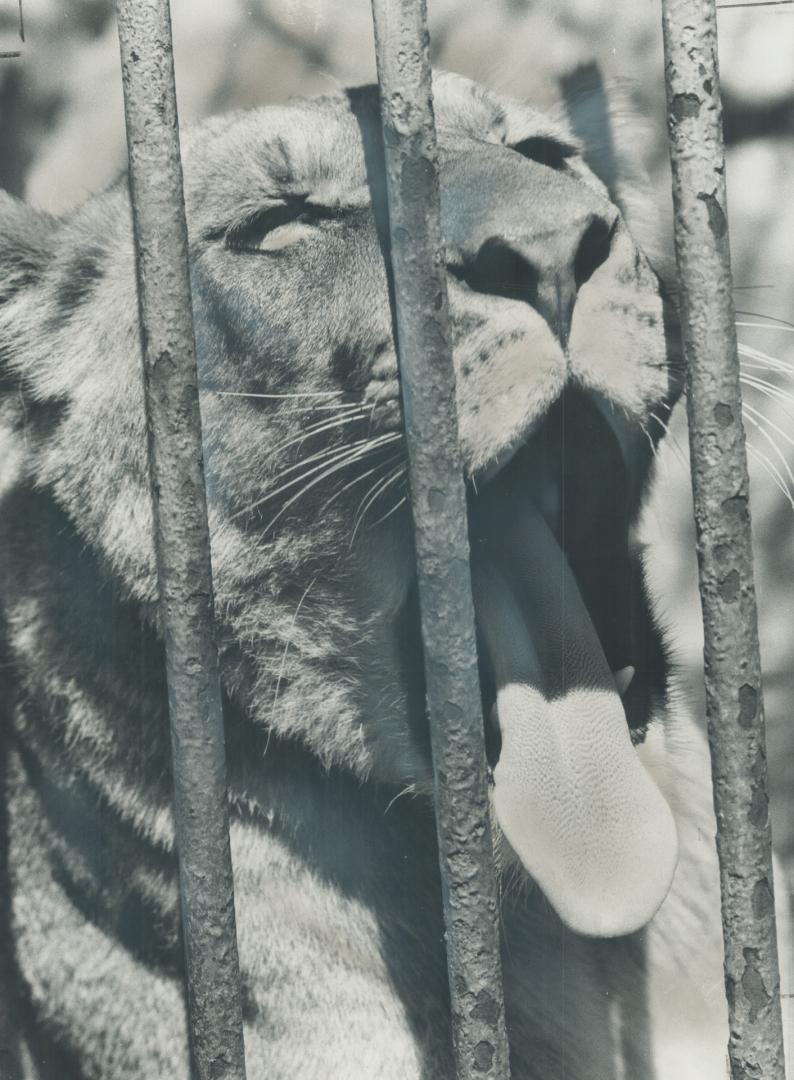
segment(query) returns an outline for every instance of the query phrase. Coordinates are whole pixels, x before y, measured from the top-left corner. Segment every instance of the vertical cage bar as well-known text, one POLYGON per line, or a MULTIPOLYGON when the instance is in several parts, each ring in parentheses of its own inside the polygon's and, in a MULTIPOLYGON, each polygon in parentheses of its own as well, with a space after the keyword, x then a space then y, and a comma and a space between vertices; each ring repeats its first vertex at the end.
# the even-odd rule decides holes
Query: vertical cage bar
POLYGON ((213 634, 213 597, 183 193, 168 0, 117 0, 143 348, 143 364, 162 629, 165 638, 174 784, 174 796, 192 1064, 197 1080, 243 1080, 245 1075, 241 1001, 229 839, 224 736, 217 652, 213 634))
POLYGON ((435 777, 435 803, 441 867, 454 1044, 458 1080, 506 1080, 509 1071, 501 977, 496 886, 488 805, 485 750, 470 577, 465 486, 458 443, 454 372, 449 341, 445 259, 440 224, 438 167, 424 0, 372 0, 384 139, 398 346, 416 548, 429 715, 435 777))
POLYGON ((682 323, 687 375, 687 402, 704 637, 705 678, 721 883, 726 987, 730 1013, 729 1053, 733 1080, 784 1080, 784 1063, 767 785, 766 750, 750 527, 747 467, 730 262, 714 0, 663 0, 663 21, 668 111, 682 323))

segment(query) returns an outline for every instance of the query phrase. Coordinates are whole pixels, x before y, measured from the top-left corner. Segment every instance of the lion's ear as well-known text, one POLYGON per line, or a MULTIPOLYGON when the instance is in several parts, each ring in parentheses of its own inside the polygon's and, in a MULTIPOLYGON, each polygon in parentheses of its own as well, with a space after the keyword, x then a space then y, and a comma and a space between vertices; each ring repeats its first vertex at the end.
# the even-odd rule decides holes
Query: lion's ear
POLYGON ((33 209, 5 192, 0 190, 0 305, 6 303, 24 290, 38 282, 53 257, 55 248, 54 236, 59 224, 50 215, 33 209))

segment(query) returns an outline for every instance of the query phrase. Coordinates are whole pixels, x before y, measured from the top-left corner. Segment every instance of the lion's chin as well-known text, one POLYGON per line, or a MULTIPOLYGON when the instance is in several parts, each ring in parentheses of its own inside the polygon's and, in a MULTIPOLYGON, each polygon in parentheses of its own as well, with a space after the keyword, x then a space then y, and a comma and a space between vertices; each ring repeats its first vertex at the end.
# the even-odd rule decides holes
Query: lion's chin
MULTIPOLYGON (((477 498, 472 517, 472 573, 479 634, 493 692, 491 720, 498 728, 501 744, 494 770, 493 806, 507 842, 563 920, 573 931, 592 936, 618 936, 637 930, 651 919, 669 891, 677 860, 677 835, 672 813, 633 746, 618 686, 566 552, 547 519, 555 513, 516 482, 517 469, 508 478, 499 477, 477 498)), ((594 535, 593 545, 610 539, 594 535)), ((552 491, 544 495, 553 506, 552 491)))

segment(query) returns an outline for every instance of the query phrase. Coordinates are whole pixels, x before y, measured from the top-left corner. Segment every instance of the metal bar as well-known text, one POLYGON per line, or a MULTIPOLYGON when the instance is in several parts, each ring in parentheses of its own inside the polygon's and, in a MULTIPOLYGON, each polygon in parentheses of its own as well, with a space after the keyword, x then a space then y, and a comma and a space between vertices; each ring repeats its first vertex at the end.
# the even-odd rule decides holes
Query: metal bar
POLYGON ((242 1080, 245 1076, 241 1002, 228 822, 224 736, 217 652, 213 634, 213 597, 183 193, 168 0, 117 0, 143 348, 143 364, 162 629, 165 638, 174 782, 174 797, 192 1062, 197 1080, 242 1080))
POLYGON ((687 402, 701 596, 705 637, 704 653, 708 727, 711 751, 725 949, 725 981, 730 1013, 729 1053, 733 1080, 784 1080, 784 1062, 768 804, 765 736, 748 496, 748 479, 730 262, 714 0, 664 0, 663 20, 668 111, 682 323, 687 373, 687 402))
POLYGON ((445 260, 440 224, 437 154, 424 0, 372 0, 385 151, 398 348, 415 536, 428 703, 435 777, 435 802, 442 880, 454 1045, 458 1080, 507 1080, 509 1070, 501 975, 496 886, 488 806, 486 765, 471 587, 465 487, 458 443, 454 372, 449 341, 445 260))

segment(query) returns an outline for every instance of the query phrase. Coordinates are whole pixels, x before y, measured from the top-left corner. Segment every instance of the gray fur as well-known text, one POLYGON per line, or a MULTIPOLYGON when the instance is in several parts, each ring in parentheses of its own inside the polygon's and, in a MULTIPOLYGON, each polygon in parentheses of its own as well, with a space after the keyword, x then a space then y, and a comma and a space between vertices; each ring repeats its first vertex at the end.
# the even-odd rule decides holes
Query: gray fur
MULTIPOLYGON (((412 544, 404 481, 396 361, 383 250, 369 189, 382 199, 375 92, 371 89, 211 120, 186 134, 184 156, 218 621, 227 714, 239 935, 245 985, 248 1076, 285 1080, 440 1080, 451 1076, 446 978, 413 586, 412 544), (275 253, 234 251, 227 243, 284 196, 308 196, 327 211, 300 240, 275 253), (263 503, 263 497, 299 474, 298 462, 354 439, 381 438, 380 447, 286 503, 297 487, 263 503), (335 412, 298 409, 339 400, 362 407, 359 419, 295 442, 301 424, 336 419, 335 412), (390 470, 395 477, 358 522, 366 495, 390 470), (262 398, 235 395, 339 394, 339 398, 262 398)), ((0 599, 8 656, 2 692, 9 702, 8 833, 15 962, 27 1032, 26 1077, 43 1068, 45 1038, 66 1055, 58 1075, 91 1078, 187 1077, 162 647, 158 638, 130 214, 125 184, 120 182, 59 222, 1 198, 0 213, 0 599)), ((669 352, 656 280, 620 216, 602 288, 581 292, 571 330, 571 370, 565 370, 552 330, 533 309, 450 282, 462 441, 468 469, 476 478, 516 447, 570 379, 617 404, 625 454, 649 467, 643 420, 677 389, 677 357, 669 352)), ((504 960, 515 1080, 618 1076, 619 1025, 628 1048, 643 1048, 641 940, 597 944, 566 931, 537 890, 526 884, 503 898, 504 960)), ((447 75, 436 80, 445 233, 452 264, 490 230, 557 234, 580 212, 618 216, 607 190, 578 156, 568 131, 530 109, 447 75), (565 176, 523 159, 505 145, 531 136, 560 140, 572 155, 565 176)), ((724 1008, 710 987, 719 977, 719 913, 713 857, 698 839, 712 829, 707 786, 697 780, 702 751, 684 719, 656 723, 646 749, 679 811, 683 857, 674 890, 649 933, 659 982, 680 980, 684 1028, 696 1002, 702 1010, 698 1053, 676 1031, 676 994, 653 998, 658 1080, 723 1076, 724 1008)))

